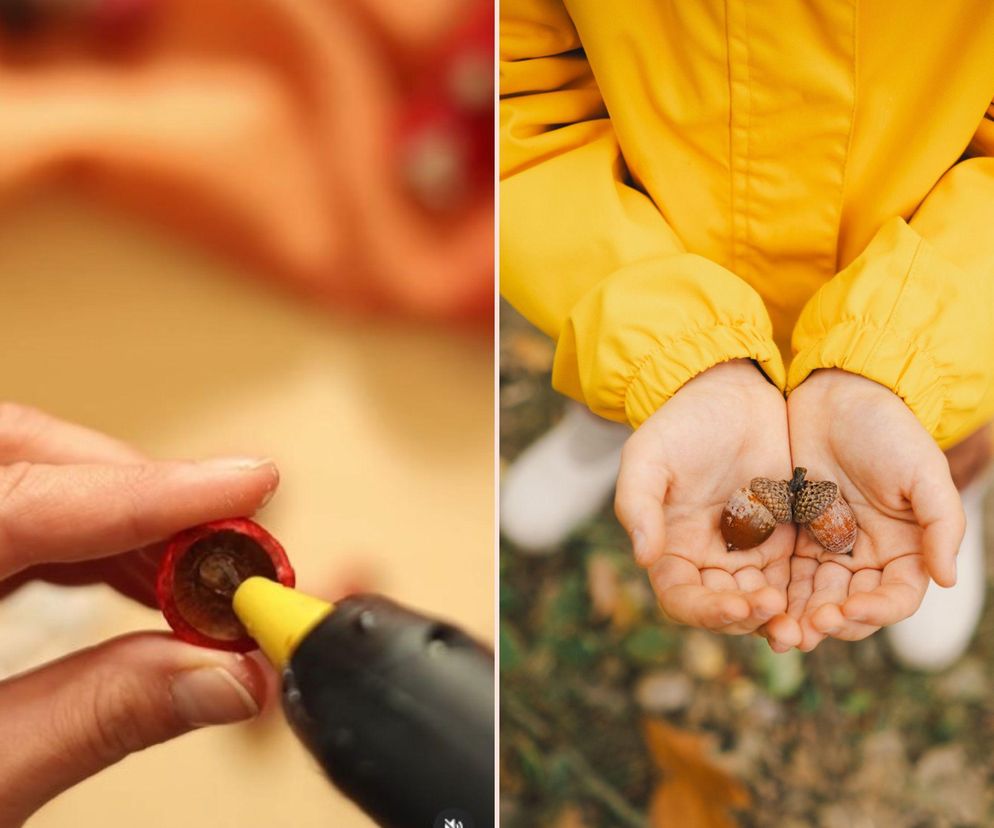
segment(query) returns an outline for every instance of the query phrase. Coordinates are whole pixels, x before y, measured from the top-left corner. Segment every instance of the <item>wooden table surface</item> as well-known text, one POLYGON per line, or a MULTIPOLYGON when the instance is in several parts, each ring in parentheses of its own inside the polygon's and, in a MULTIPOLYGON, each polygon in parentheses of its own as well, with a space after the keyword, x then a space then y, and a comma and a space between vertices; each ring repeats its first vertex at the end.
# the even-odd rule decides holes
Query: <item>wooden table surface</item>
MULTIPOLYGON (((358 581, 409 604, 453 620, 489 643, 493 629, 493 358, 490 337, 405 323, 332 316, 132 221, 56 193, 5 208, 0 219, 0 397, 32 404, 130 441, 151 455, 165 458, 251 453, 271 455, 281 468, 283 485, 259 519, 279 537, 295 562, 301 589, 328 596, 358 581)), ((141 826, 145 828, 359 827, 372 824, 333 791, 284 725, 278 710, 268 710, 258 722, 199 732, 129 758, 53 801, 29 823, 32 828, 141 826)), ((73 601, 63 601, 55 588, 41 587, 0 605, 0 668, 9 672, 129 630, 165 627, 158 613, 134 606, 102 586, 74 591, 73 601)))

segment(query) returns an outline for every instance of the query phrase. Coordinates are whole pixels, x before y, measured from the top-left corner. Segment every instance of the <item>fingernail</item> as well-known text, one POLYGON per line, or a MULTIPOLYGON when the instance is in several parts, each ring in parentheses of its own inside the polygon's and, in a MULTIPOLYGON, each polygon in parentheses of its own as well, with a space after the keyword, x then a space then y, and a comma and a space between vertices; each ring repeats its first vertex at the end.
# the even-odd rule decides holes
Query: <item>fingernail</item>
POLYGON ((644 533, 639 529, 634 529, 631 533, 631 538, 635 559, 640 562, 644 560, 647 554, 646 541, 644 533))
POLYGON ((774 612, 765 608, 761 608, 756 610, 756 618, 764 621, 769 619, 773 616, 774 612))
POLYGON ((249 691, 228 671, 219 667, 204 667, 178 673, 173 679, 171 689, 174 708, 182 720, 195 727, 235 722, 251 718, 259 714, 259 707, 249 691))
POLYGON ((218 458, 212 458, 200 461, 200 465, 212 468, 231 471, 255 471, 274 464, 270 458, 248 457, 220 457, 218 458))
POLYGON ((266 491, 260 503, 258 508, 260 509, 266 506, 270 502, 274 495, 276 490, 275 484, 273 487, 266 491))

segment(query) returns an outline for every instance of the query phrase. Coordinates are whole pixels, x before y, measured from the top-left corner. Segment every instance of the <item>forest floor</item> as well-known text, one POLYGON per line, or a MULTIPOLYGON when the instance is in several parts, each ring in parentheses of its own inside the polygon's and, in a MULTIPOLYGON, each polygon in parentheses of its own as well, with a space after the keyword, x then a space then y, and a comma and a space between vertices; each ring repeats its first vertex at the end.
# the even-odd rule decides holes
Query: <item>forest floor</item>
MULTIPOLYGON (((500 572, 502 826, 569 828, 640 826, 684 828, 910 828, 994 825, 994 693, 994 602, 989 599, 979 635, 964 658, 944 674, 928 675, 902 670, 892 661, 881 633, 854 644, 829 640, 809 654, 774 655, 762 638, 718 636, 669 623, 660 614, 644 576, 631 560, 627 539, 606 503, 601 513, 550 555, 530 557, 502 540, 500 572)), ((549 388, 553 345, 504 305, 501 326, 501 468, 558 420, 565 401, 549 388)))

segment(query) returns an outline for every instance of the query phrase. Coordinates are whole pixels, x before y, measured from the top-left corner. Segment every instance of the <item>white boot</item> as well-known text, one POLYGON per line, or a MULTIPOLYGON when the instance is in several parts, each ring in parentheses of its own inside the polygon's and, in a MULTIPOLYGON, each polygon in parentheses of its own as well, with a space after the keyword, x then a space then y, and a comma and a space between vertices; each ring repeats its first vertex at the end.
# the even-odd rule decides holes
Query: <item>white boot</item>
POLYGON ((886 634, 895 657, 906 668, 932 672, 942 671, 958 660, 968 648, 982 614, 986 587, 986 558, 984 546, 983 502, 990 480, 989 474, 985 474, 961 492, 966 519, 966 529, 957 559, 957 584, 946 590, 931 582, 921 605, 914 615, 888 628, 886 634))
POLYGON ((617 476, 622 446, 632 430, 626 426, 599 418, 577 403, 569 403, 561 421, 522 453, 505 473, 500 492, 500 528, 505 537, 524 551, 535 553, 549 552, 560 546, 574 530, 597 513, 613 491, 617 476))

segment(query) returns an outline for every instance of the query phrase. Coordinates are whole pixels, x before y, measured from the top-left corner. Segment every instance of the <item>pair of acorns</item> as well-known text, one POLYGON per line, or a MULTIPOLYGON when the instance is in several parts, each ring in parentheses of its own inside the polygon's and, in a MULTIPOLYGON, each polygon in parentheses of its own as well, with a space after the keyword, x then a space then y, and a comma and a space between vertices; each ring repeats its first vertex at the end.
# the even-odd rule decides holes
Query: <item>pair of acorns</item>
POLYGON ((791 481, 776 481, 765 478, 754 478, 749 486, 737 489, 727 501, 720 518, 720 528, 729 551, 750 549, 763 543, 773 532, 778 524, 793 522, 806 527, 811 536, 830 553, 851 554, 858 532, 858 526, 852 510, 840 493, 836 483, 828 481, 805 481, 806 468, 796 467, 791 481))

